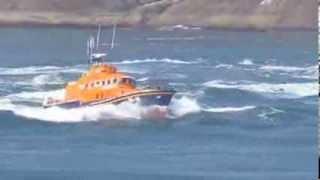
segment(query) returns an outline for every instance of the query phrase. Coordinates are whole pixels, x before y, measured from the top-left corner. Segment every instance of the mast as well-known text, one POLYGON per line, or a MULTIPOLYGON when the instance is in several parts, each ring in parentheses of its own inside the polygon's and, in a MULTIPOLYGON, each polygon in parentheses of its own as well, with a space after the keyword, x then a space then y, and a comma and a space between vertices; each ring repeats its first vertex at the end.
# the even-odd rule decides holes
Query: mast
POLYGON ((92 55, 94 52, 95 44, 95 40, 93 36, 90 36, 87 42, 87 54, 89 58, 89 65, 92 61, 92 55))
MULTIPOLYGON (((96 63, 102 63, 107 55, 108 54, 101 51, 104 49, 99 49, 100 44, 101 32, 101 26, 100 23, 98 26, 98 30, 96 36, 97 37, 92 36, 91 35, 87 41, 87 54, 89 58, 89 64, 96 63)), ((116 25, 115 23, 113 27, 112 38, 110 48, 110 50, 114 48, 115 44, 116 29, 116 25)), ((103 45, 104 44, 100 45, 103 46, 103 45)))
POLYGON ((96 48, 99 49, 100 38, 101 30, 101 24, 98 25, 98 30, 96 40, 96 48))
POLYGON ((111 44, 111 49, 115 48, 114 47, 115 38, 116 34, 116 30, 117 24, 115 23, 113 27, 112 39, 111 44))

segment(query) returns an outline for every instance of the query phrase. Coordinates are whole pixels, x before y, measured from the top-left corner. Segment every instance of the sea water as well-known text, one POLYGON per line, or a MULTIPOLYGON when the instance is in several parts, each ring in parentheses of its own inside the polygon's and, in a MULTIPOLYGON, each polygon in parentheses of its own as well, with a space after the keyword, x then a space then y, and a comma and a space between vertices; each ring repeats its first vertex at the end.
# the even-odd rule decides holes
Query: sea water
MULTIPOLYGON (((142 116, 147 108, 132 104, 108 105, 68 110, 56 108, 42 109, 41 104, 44 96, 63 96, 63 88, 67 82, 75 80, 88 68, 86 54, 86 40, 90 34, 95 34, 95 29, 33 28, 2 28, 0 32, 0 179, 151 179, 243 179, 247 180, 268 179, 314 179, 317 174, 317 120, 318 70, 316 64, 316 32, 284 31, 259 32, 247 31, 187 30, 161 31, 146 29, 118 29, 115 49, 108 51, 108 62, 134 77, 139 85, 146 85, 156 81, 161 81, 177 91, 169 107, 170 113, 166 119, 156 121, 142 116)), ((111 32, 110 28, 102 31, 103 42, 109 43, 111 32)))

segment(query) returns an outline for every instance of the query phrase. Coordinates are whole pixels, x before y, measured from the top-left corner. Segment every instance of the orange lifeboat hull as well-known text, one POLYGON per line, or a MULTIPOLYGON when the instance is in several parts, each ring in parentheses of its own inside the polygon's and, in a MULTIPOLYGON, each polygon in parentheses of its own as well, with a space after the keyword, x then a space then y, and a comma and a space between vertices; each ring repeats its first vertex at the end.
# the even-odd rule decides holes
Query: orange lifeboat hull
POLYGON ((168 106, 170 103, 172 98, 175 93, 175 91, 171 90, 154 90, 150 89, 152 90, 143 90, 125 94, 123 95, 110 98, 104 99, 88 102, 82 102, 77 100, 73 101, 55 101, 44 103, 43 106, 44 108, 55 107, 66 108, 68 109, 73 108, 77 108, 85 106, 91 106, 105 104, 114 104, 116 105, 124 102, 128 102, 141 105, 144 106, 151 106, 155 105, 160 106, 168 106))

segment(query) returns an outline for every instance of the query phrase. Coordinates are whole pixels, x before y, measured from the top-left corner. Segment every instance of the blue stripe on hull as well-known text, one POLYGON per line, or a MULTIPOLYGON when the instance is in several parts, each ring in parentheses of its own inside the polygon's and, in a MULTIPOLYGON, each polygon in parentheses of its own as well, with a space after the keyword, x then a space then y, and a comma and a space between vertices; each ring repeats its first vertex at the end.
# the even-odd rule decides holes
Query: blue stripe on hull
POLYGON ((171 101, 172 95, 173 94, 165 94, 163 95, 157 95, 143 96, 138 98, 140 98, 140 102, 138 102, 142 105, 148 106, 152 105, 167 106, 168 106, 171 101))
POLYGON ((61 108, 71 109, 72 108, 77 108, 83 106, 92 106, 100 104, 119 104, 126 101, 130 101, 134 103, 138 103, 144 106, 158 105, 161 106, 167 106, 170 104, 173 94, 174 93, 168 93, 164 94, 158 93, 160 94, 153 94, 136 96, 133 98, 130 97, 122 99, 123 100, 108 102, 104 102, 92 104, 91 103, 87 104, 82 104, 78 101, 71 102, 57 105, 55 105, 61 108))

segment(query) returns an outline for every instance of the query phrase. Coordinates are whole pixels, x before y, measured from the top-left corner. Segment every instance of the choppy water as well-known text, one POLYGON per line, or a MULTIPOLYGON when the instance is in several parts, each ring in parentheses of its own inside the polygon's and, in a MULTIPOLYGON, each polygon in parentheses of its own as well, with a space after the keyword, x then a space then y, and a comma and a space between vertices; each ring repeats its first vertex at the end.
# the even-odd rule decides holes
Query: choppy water
MULTIPOLYGON (((179 92, 174 98, 170 106, 171 113, 167 120, 155 122, 141 116, 148 109, 128 104, 69 110, 57 109, 44 109, 40 107, 43 97, 47 95, 61 95, 65 83, 76 78, 87 69, 85 53, 85 43, 87 36, 95 31, 88 29, 16 29, 9 28, 0 30, 0 179, 138 179, 282 179, 311 179, 316 177, 316 151, 317 101, 316 32, 246 32, 196 31, 161 31, 121 29, 118 33, 117 48, 109 54, 111 62, 121 70, 137 77, 138 83, 143 84, 156 80, 165 81, 179 92)), ((104 30, 105 35, 110 34, 109 30, 104 30)))

